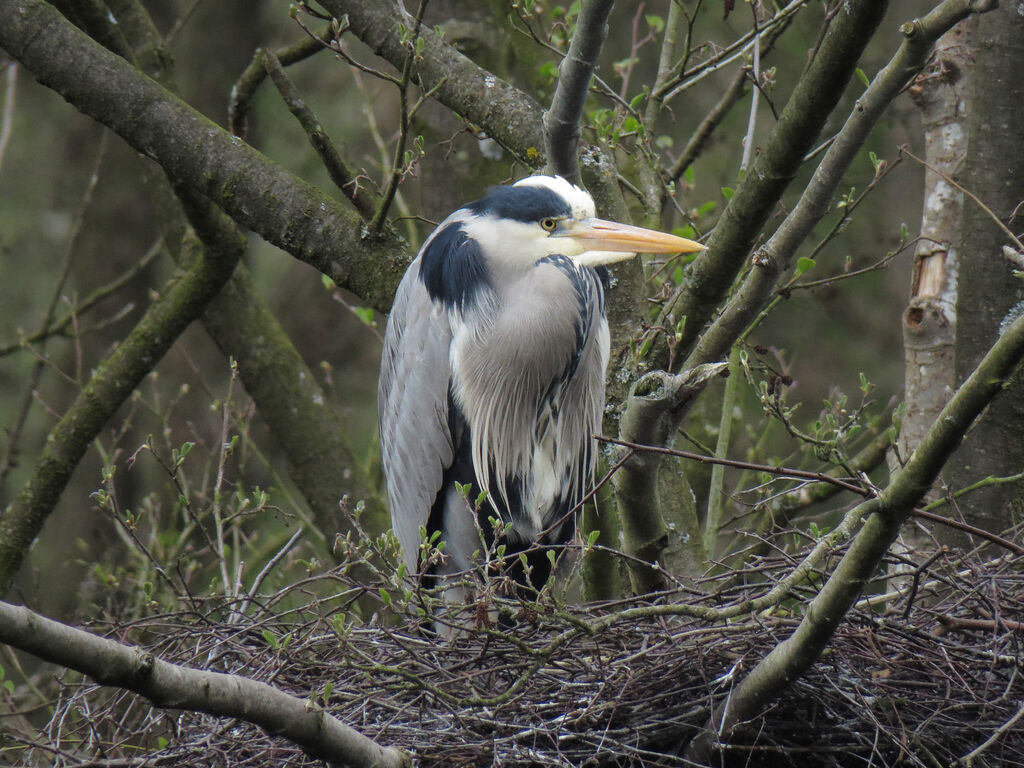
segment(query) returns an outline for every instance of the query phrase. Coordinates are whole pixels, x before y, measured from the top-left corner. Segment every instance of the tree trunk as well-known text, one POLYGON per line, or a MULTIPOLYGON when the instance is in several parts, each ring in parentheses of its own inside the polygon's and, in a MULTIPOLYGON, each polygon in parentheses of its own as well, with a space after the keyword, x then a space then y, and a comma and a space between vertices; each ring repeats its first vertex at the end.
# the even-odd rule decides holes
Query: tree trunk
MULTIPOLYGON (((897 449, 890 457, 891 471, 906 462, 953 393, 956 384, 955 347, 959 253, 958 244, 965 195, 947 179, 960 177, 967 154, 968 135, 967 122, 972 96, 968 74, 974 55, 972 40, 975 21, 966 19, 939 39, 931 65, 917 77, 909 93, 920 111, 924 137, 925 189, 919 241, 916 248, 910 298, 902 319, 905 361, 905 406, 897 449)), ((919 527, 909 526, 901 533, 895 549, 909 556, 930 548, 932 539, 919 527)), ((941 495, 941 489, 933 487, 926 499, 941 495)), ((893 568, 893 574, 913 567, 909 565, 893 568)))
MULTIPOLYGON (((1020 233, 1020 206, 1024 196, 1024 155, 1019 148, 1024 131, 1024 80, 1024 23, 1017 3, 1003 3, 997 11, 974 18, 977 51, 970 84, 974 105, 967 120, 970 137, 966 168, 960 182, 980 199, 1010 230, 1020 233)), ((963 381, 1006 324, 1024 310, 1024 281, 1012 277, 1011 266, 1003 254, 1003 247, 1011 244, 1010 238, 989 213, 973 202, 965 207, 958 246, 963 256, 957 303, 956 378, 963 381)), ((1024 383, 1019 372, 1006 383, 1013 392, 996 400, 970 432, 947 471, 947 481, 956 490, 988 477, 1008 477, 1024 470, 1024 383)), ((991 484, 962 498, 958 508, 972 524, 993 531, 1005 530, 1024 513, 1024 482, 991 484)))

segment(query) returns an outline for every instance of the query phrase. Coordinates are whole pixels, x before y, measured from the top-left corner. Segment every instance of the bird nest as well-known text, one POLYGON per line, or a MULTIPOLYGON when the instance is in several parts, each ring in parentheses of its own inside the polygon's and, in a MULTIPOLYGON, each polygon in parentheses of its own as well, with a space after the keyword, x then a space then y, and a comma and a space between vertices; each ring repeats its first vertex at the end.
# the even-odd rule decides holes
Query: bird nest
MULTIPOLYGON (((748 560, 741 573, 723 571, 691 589, 660 596, 658 600, 571 607, 546 598, 534 605, 513 604, 514 626, 491 623, 493 612, 467 604, 462 631, 447 639, 434 638, 393 618, 417 603, 402 603, 360 569, 338 568, 281 591, 244 615, 212 602, 197 610, 152 618, 112 634, 138 642, 168 661, 239 674, 268 683, 311 701, 380 743, 409 751, 418 766, 567 765, 682 766, 687 744, 750 669, 793 630, 822 573, 772 609, 716 621, 699 613, 742 606, 792 569, 792 561, 782 557, 748 560), (360 624, 350 621, 354 596, 379 598, 379 612, 360 624)), ((748 723, 719 753, 722 766, 948 766, 958 764, 1024 767, 1024 727, 1018 727, 1024 696, 1021 643, 1024 634, 1024 579, 1019 558, 978 561, 945 553, 907 577, 907 587, 872 604, 862 603, 848 614, 821 659, 758 720, 748 723)), ((68 686, 47 733, 56 751, 68 743, 103 742, 106 759, 147 757, 146 765, 207 766, 323 766, 292 744, 244 722, 153 708, 140 697, 83 684, 68 686)))

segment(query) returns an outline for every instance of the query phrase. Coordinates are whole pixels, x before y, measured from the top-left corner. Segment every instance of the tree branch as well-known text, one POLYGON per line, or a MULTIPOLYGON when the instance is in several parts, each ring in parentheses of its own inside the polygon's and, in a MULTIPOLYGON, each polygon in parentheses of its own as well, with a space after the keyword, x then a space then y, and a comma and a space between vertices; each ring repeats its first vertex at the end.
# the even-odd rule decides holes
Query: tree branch
POLYGON ((305 132, 312 147, 316 151, 335 186, 348 198, 365 221, 373 219, 377 202, 376 197, 368 188, 360 189, 355 180, 355 176, 349 169, 320 122, 285 72, 280 59, 270 49, 262 49, 257 55, 262 57, 263 65, 286 104, 305 132))
POLYGON ((299 744, 310 755, 341 766, 388 768, 402 768, 411 765, 410 757, 396 749, 381 746, 307 701, 281 691, 267 684, 236 675, 194 669, 166 662, 139 648, 126 645, 53 621, 23 607, 0 601, 0 641, 53 663, 77 670, 101 684, 127 689, 146 697, 157 707, 192 710, 213 715, 239 718, 299 744))
MULTIPOLYGON (((338 501, 346 494, 365 501, 375 520, 387 517, 376 486, 356 458, 345 436, 348 432, 336 410, 328 406, 323 390, 262 297, 258 294, 244 265, 240 266, 202 316, 204 327, 224 355, 237 361, 242 383, 287 456, 289 473, 309 505, 316 522, 316 533, 329 541, 332 534, 345 526, 345 519, 339 514, 338 501)), ((109 4, 141 67, 173 91, 173 61, 169 55, 149 55, 160 48, 161 38, 146 11, 136 0, 110 0, 109 4)), ((190 197, 179 188, 177 201, 162 174, 144 172, 146 185, 175 260, 181 263, 181 244, 189 226, 179 205, 190 197)), ((190 204, 191 214, 198 221, 197 230, 202 239, 207 231, 230 230, 234 224, 216 209, 190 204)))
POLYGON ((777 280, 790 269, 792 260, 798 248, 829 210, 831 198, 874 125, 903 88, 924 66, 935 42, 942 34, 971 13, 988 10, 994 4, 989 0, 946 0, 924 17, 900 26, 904 39, 895 55, 859 99, 816 170, 796 205, 767 243, 753 255, 753 267, 742 285, 721 314, 699 340, 682 367, 686 368, 721 358, 768 302, 777 280))
POLYGON ((138 151, 158 162, 174 183, 205 195, 241 224, 329 276, 337 284, 354 292, 370 305, 386 311, 408 260, 403 241, 387 230, 379 235, 365 232, 362 221, 330 197, 291 174, 222 129, 70 24, 51 6, 41 0, 0 0, 0 14, 6 21, 0 28, 0 46, 24 64, 41 83, 53 89, 78 109, 111 128, 138 151))
MULTIPOLYGON (((662 490, 658 471, 661 455, 651 451, 635 451, 616 473, 614 482, 626 553, 646 563, 666 560, 665 553, 673 543, 668 535, 674 526, 679 532, 697 531, 696 520, 666 520, 665 512, 676 508, 684 501, 677 489, 662 490)), ((675 418, 685 414, 709 381, 726 368, 728 364, 718 363, 674 375, 659 371, 647 374, 633 386, 620 427, 621 444, 632 450, 637 443, 667 445, 672 442, 671 424, 675 418)), ((663 572, 631 562, 631 574, 636 593, 647 593, 666 588, 663 572)), ((699 536, 690 536, 690 547, 679 547, 679 563, 661 563, 674 574, 674 566, 684 566, 686 561, 700 561, 704 557, 692 557, 692 548, 700 545, 699 536)))
POLYGON ((976 418, 1001 390, 1024 356, 1024 317, 1019 317, 999 338, 943 410, 906 465, 879 496, 863 503, 858 509, 870 516, 844 556, 817 596, 808 605, 800 624, 791 636, 777 646, 750 672, 733 693, 713 714, 706 731, 691 744, 687 751, 688 758, 707 763, 717 743, 727 743, 735 726, 758 716, 767 705, 816 661, 842 619, 876 571, 880 562, 905 521, 930 488, 935 479, 976 418))
MULTIPOLYGON (((320 38, 305 36, 298 41, 286 47, 273 51, 258 49, 249 64, 238 78, 231 90, 228 108, 228 124, 230 132, 243 139, 247 139, 248 129, 248 118, 253 98, 259 86, 270 73, 265 64, 268 54, 276 59, 279 67, 285 67, 302 61, 313 56, 322 51, 327 50, 320 38)), ((329 34, 329 29, 324 34, 329 34)))
POLYGON ((764 224, 819 134, 822 127, 844 91, 865 46, 885 13, 887 3, 874 0, 855 0, 842 4, 832 20, 818 53, 807 67, 762 150, 728 204, 709 241, 707 250, 698 255, 677 293, 665 305, 659 325, 666 326, 668 315, 687 318, 679 351, 686 351, 694 344, 704 326, 728 291, 764 224))
POLYGON ((602 45, 607 35, 607 21, 613 5, 613 0, 590 0, 582 4, 567 55, 560 63, 558 80, 551 107, 544 115, 543 122, 545 147, 548 155, 548 166, 552 173, 562 176, 571 182, 578 183, 579 173, 576 154, 580 136, 580 122, 590 83, 602 45))
MULTIPOLYGON (((413 80, 425 91, 432 91, 438 101, 468 121, 480 127, 499 144, 529 166, 537 169, 545 164, 544 138, 541 128, 541 107, 528 95, 479 66, 447 43, 434 31, 424 27, 419 34, 424 43, 413 71, 413 80)), ((400 72, 405 64, 407 51, 402 42, 399 24, 411 28, 413 21, 409 16, 400 17, 392 4, 349 0, 323 0, 320 4, 337 18, 347 16, 350 28, 355 35, 400 72)))

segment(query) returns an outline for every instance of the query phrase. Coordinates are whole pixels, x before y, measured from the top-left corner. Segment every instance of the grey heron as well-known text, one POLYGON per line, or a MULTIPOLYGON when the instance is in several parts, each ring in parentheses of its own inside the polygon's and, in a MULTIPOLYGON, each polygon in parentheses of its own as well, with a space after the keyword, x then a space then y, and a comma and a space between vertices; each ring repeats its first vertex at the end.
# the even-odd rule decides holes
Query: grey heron
POLYGON ((438 532, 446 543, 444 560, 428 575, 441 577, 474 569, 473 554, 482 550, 479 530, 492 542, 491 516, 511 527, 503 540, 511 578, 539 589, 552 573, 544 548, 560 548, 576 534, 575 510, 592 480, 595 461, 593 434, 600 432, 610 344, 604 302, 608 264, 642 253, 692 252, 704 247, 685 238, 595 218, 595 204, 587 192, 559 177, 535 176, 495 189, 451 214, 432 232, 400 283, 387 324, 378 393, 382 459, 393 525, 409 575, 419 573, 422 535, 438 532), (481 490, 487 492, 475 522, 472 502, 481 490), (456 482, 473 486, 468 500, 458 492, 456 482), (526 553, 526 568, 517 554, 526 553))

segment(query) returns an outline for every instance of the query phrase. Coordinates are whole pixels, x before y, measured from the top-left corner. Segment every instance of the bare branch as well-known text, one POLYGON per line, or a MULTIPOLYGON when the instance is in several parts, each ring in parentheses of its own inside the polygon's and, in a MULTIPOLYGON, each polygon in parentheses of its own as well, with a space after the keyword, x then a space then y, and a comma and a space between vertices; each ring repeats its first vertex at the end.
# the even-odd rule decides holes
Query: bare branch
POLYGON ((316 151, 335 186, 348 198, 364 220, 373 219, 375 202, 368 188, 360 189, 355 182, 355 176, 348 168, 334 144, 311 109, 303 99, 283 69, 282 62, 271 50, 261 48, 262 59, 265 70, 270 76, 289 109, 296 118, 306 133, 310 143, 316 151))
POLYGON ((189 668, 164 661, 141 649, 99 637, 46 618, 23 607, 0 601, 0 641, 54 663, 80 671, 103 685, 125 688, 144 696, 156 706, 197 711, 219 716, 236 717, 283 736, 300 745, 309 754, 341 766, 399 768, 410 765, 409 757, 398 750, 381 746, 307 701, 288 694, 264 683, 240 676, 189 668))
POLYGON ((602 45, 607 34, 607 21, 613 4, 612 0, 590 0, 582 4, 568 53, 560 64, 558 82, 550 109, 545 113, 543 121, 545 146, 551 171, 574 183, 578 182, 577 150, 580 134, 579 125, 590 83, 602 45))
MULTIPOLYGON (((254 94, 268 73, 264 60, 266 54, 258 49, 250 63, 239 77, 231 90, 228 108, 228 119, 229 131, 243 139, 247 139, 248 129, 248 115, 254 94)), ((309 58, 326 48, 320 39, 307 36, 287 47, 272 52, 283 67, 309 58)), ((323 33, 329 35, 329 29, 323 33)))

